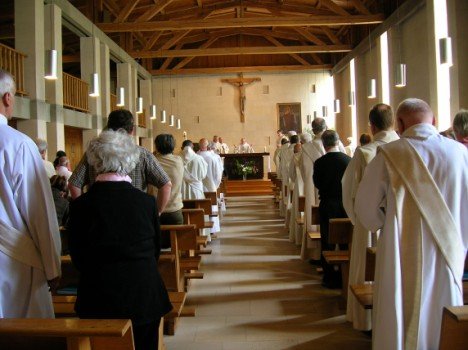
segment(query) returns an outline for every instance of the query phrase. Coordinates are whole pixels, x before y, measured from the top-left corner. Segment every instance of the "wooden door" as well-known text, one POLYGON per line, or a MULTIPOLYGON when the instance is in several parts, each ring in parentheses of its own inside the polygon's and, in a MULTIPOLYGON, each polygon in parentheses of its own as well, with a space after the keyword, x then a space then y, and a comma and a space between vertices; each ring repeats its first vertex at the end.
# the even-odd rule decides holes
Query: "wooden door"
POLYGON ((65 126, 65 151, 70 161, 71 170, 73 171, 76 166, 79 162, 83 154, 83 141, 82 130, 77 128, 69 127, 65 126))

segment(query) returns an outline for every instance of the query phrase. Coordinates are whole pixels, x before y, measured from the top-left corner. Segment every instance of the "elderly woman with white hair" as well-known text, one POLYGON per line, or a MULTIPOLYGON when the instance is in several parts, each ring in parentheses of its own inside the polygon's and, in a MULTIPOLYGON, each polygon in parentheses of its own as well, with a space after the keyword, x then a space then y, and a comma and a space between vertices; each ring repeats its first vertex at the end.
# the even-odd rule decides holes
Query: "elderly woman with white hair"
POLYGON ((158 271, 158 260, 160 252, 160 232, 158 212, 155 198, 133 187, 128 174, 135 166, 139 158, 139 150, 126 132, 104 131, 101 135, 91 141, 86 153, 89 164, 94 167, 98 175, 95 182, 86 193, 71 203, 69 226, 69 245, 72 262, 80 272, 80 278, 75 309, 80 318, 102 319, 111 318, 121 319, 128 318, 132 320, 135 345, 136 350, 156 349, 158 342, 158 328, 161 317, 172 309, 166 289, 158 271))

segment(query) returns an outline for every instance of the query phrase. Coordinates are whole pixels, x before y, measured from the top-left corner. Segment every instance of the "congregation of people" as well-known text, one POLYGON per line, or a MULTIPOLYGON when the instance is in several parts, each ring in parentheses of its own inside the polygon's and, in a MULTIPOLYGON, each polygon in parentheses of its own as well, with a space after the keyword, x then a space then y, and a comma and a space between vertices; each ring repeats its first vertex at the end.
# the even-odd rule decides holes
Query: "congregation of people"
POLYGON ((466 148, 468 132, 468 110, 462 110, 453 118, 453 131, 439 133, 435 127, 435 117, 429 105, 421 99, 409 98, 400 103, 395 113, 391 106, 381 103, 375 105, 370 111, 368 117, 371 135, 361 134, 359 147, 353 146, 353 139, 347 138, 348 145, 343 149, 337 132, 327 128, 325 118, 316 118, 312 123, 313 139, 306 133, 298 138, 295 132, 284 133, 278 129, 278 146, 274 159, 282 188, 279 211, 284 218, 290 241, 301 247, 301 257, 317 267, 322 274, 322 286, 333 289, 342 288, 347 297, 346 317, 356 330, 372 332, 373 349, 438 349, 441 331, 442 312, 444 307, 463 305, 463 290, 462 281, 468 244, 468 153, 466 148), (372 246, 377 250, 373 294, 373 310, 365 309, 352 293, 350 286, 366 284, 366 250, 372 246), (349 218, 354 227, 349 245, 329 243, 329 221, 338 218, 349 218), (344 282, 339 266, 326 262, 323 251, 349 250, 349 280, 344 282), (300 196, 305 197, 305 207, 303 215, 297 210, 300 196), (318 207, 319 224, 311 219, 312 207, 318 207), (319 231, 320 239, 313 239, 306 232, 319 231))
MULTIPOLYGON (((463 305, 462 279, 468 242, 468 112, 462 109, 453 119, 454 140, 441 135, 434 126, 434 113, 426 102, 412 97, 400 103, 395 112, 391 106, 381 103, 375 105, 369 113, 370 134, 361 134, 358 147, 351 138, 343 145, 337 132, 328 128, 324 117, 312 120, 312 134, 277 131, 277 149, 273 157, 278 177, 287 190, 282 192, 278 213, 284 218, 290 241, 301 247, 300 256, 321 271, 323 288, 343 288, 344 281, 339 267, 327 263, 322 252, 350 249, 350 265, 348 285, 364 283, 366 251, 368 247, 377 247, 373 311, 364 309, 349 291, 345 318, 359 331, 372 331, 373 349, 438 349, 443 306, 463 305), (329 243, 329 219, 349 218, 353 225, 352 244, 337 246, 329 243), (318 207, 320 223, 313 223, 311 210, 304 210, 304 226, 297 223, 300 196, 305 198, 305 208, 318 207), (320 231, 320 239, 311 239, 307 231, 320 231)), ((69 232, 69 248, 72 261, 80 274, 75 310, 81 319, 128 318, 132 320, 136 349, 157 349, 159 321, 172 307, 163 281, 157 267, 160 250, 169 247, 160 230, 160 225, 181 225, 184 221, 182 211, 184 199, 202 199, 205 192, 216 192, 221 184, 224 170, 222 156, 231 150, 221 137, 203 138, 197 144, 185 139, 179 146, 172 134, 161 134, 155 137, 155 154, 135 144, 132 135, 135 122, 131 112, 123 109, 110 112, 106 129, 90 142, 85 153, 72 172, 66 152, 58 151, 54 164, 46 160, 47 142, 39 139, 34 141, 6 124, 12 116, 15 97, 15 84, 12 76, 0 69, 0 267, 0 318, 54 318, 54 313, 50 291, 56 289, 60 278, 61 241, 59 227, 66 227, 69 232)), ((234 148, 234 153, 253 153, 253 147, 243 138, 234 148)), ((219 230, 219 223, 204 233, 209 238, 219 230)))

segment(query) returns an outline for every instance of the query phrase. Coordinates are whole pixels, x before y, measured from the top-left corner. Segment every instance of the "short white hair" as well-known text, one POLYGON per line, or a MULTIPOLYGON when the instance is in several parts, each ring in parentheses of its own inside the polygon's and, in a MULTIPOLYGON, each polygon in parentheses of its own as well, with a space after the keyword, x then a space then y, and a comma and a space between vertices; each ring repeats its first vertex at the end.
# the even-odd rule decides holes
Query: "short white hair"
POLYGON ((301 133, 300 135, 300 139, 301 143, 308 143, 312 142, 312 135, 310 133, 306 132, 307 133, 301 133))
POLYGON ((105 130, 98 137, 90 141, 90 143, 86 152, 88 163, 95 168, 96 172, 99 174, 111 172, 115 172, 121 175, 127 175, 134 169, 139 159, 140 152, 138 148, 134 143, 130 135, 124 131, 119 131, 105 130))
POLYGON ((43 139, 37 138, 35 139, 35 143, 37 146, 40 154, 45 153, 48 147, 47 141, 43 139))
POLYGON ((11 93, 9 94, 15 95, 16 91, 16 87, 15 82, 11 74, 4 70, 0 69, 0 98, 1 98, 7 93, 11 93))

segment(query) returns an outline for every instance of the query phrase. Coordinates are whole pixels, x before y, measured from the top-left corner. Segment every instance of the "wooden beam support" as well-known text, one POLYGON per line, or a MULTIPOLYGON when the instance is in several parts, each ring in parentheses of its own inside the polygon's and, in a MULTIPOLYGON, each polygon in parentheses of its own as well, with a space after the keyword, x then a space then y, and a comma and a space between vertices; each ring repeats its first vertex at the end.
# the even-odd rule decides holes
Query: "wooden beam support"
POLYGON ((167 41, 159 50, 167 50, 169 49, 176 44, 184 37, 191 32, 188 29, 187 31, 183 31, 178 33, 174 32, 174 34, 173 38, 167 41))
POLYGON ((138 4, 140 0, 132 0, 128 1, 117 17, 114 21, 114 23, 121 23, 126 21, 128 17, 134 9, 137 4, 138 4))
MULTIPOLYGON (((136 19, 136 22, 146 22, 150 20, 160 12, 167 6, 175 0, 161 0, 149 10, 147 11, 136 19)), ((129 0, 130 2, 134 0, 129 0)))
POLYGON ((309 32, 306 28, 295 27, 294 30, 296 31, 300 34, 305 38, 311 42, 317 45, 326 45, 326 43, 313 34, 309 32))
MULTIPOLYGON (((297 54, 293 53, 288 55, 290 56, 303 65, 310 65, 310 63, 297 54)), ((280 42, 274 38, 270 36, 266 36, 265 38, 276 46, 279 47, 284 47, 284 45, 280 42)))
POLYGON ((151 50, 156 43, 159 39, 163 33, 164 32, 161 31, 153 33, 152 37, 148 40, 146 46, 145 45, 145 50, 151 50))
POLYGON ((370 12, 366 6, 360 1, 362 0, 351 0, 351 1, 356 9, 358 11, 362 14, 363 14, 367 15, 371 13, 370 12))
POLYGON ((200 9, 203 5, 202 2, 202 1, 203 0, 197 0, 197 4, 200 9))
POLYGON ((339 15, 345 16, 349 16, 350 14, 340 6, 333 2, 333 0, 320 0, 321 4, 325 6, 331 10, 339 15))
POLYGON ((167 21, 128 23, 99 23, 98 27, 106 33, 119 32, 150 31, 202 29, 227 28, 260 27, 296 27, 319 26, 341 26, 371 24, 375 24, 382 23, 384 19, 384 14, 379 14, 375 15, 332 16, 314 17, 284 17, 280 18, 276 17, 242 18, 205 19, 178 21, 171 20, 167 21))
POLYGON ((176 74, 180 75, 201 74, 214 74, 231 73, 254 72, 289 71, 326 70, 330 70, 333 66, 329 64, 323 65, 297 65, 275 66, 255 66, 233 67, 205 68, 171 69, 173 70, 153 70, 149 72, 153 75, 171 75, 176 74))
POLYGON ((232 47, 222 48, 200 49, 167 50, 149 51, 130 51, 129 54, 135 58, 147 58, 170 57, 187 57, 210 56, 221 56, 244 55, 282 54, 303 53, 318 53, 341 52, 348 52, 352 50, 351 45, 328 45, 322 46, 317 45, 313 46, 291 46, 275 47, 271 46, 265 47, 232 47))
POLYGON ((321 28, 325 34, 326 34, 333 44, 337 45, 341 45, 342 43, 338 37, 338 36, 334 34, 334 33, 330 28, 326 27, 321 27, 321 28))
MULTIPOLYGON (((181 69, 184 67, 196 57, 186 57, 179 63, 173 68, 176 69, 181 69)), ((219 37, 214 37, 216 38, 212 38, 207 41, 200 46, 199 49, 205 49, 207 48, 217 40, 218 40, 219 37)))
MULTIPOLYGON (((168 57, 170 58, 166 58, 166 59, 160 68, 161 70, 165 70, 167 69, 174 58, 175 57, 168 57)), ((182 48, 183 46, 183 44, 179 44, 176 46, 176 50, 178 50, 182 48)))

